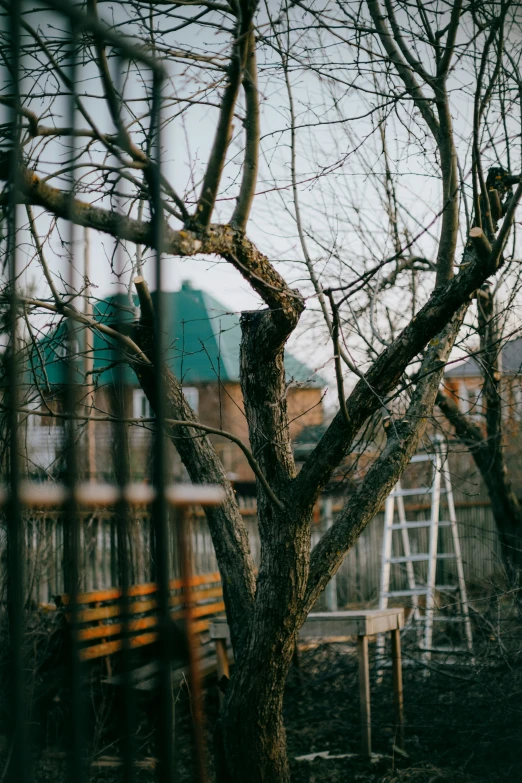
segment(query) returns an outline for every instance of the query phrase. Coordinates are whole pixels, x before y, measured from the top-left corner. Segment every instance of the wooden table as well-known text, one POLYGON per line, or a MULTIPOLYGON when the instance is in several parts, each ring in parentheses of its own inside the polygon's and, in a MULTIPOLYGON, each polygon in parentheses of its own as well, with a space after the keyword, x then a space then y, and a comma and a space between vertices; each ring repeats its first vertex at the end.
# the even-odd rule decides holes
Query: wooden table
MULTIPOLYGON (((371 757, 371 716, 368 637, 383 633, 391 633, 392 645, 392 662, 394 701, 398 734, 396 744, 400 747, 403 742, 404 718, 400 630, 404 625, 404 610, 394 608, 381 610, 343 611, 310 613, 299 634, 299 640, 322 639, 338 640, 347 637, 357 636, 359 668, 360 713, 362 734, 361 739, 361 754, 366 757, 371 757)), ((219 678, 224 675, 229 676, 229 669, 226 644, 230 639, 229 629, 225 618, 217 618, 210 624, 210 636, 215 642, 219 678)))

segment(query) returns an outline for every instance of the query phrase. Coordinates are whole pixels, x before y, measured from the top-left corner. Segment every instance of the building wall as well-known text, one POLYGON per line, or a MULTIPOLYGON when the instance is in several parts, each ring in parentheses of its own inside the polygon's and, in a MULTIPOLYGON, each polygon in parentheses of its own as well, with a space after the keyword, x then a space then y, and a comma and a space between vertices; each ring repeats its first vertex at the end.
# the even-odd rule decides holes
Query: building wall
MULTIPOLYGON (((484 409, 482 401, 482 392, 483 380, 482 376, 473 376, 444 378, 444 389, 452 398, 459 407, 462 413, 470 414, 478 424, 483 419, 484 409)), ((519 429, 522 418, 522 376, 503 376, 501 383, 501 391, 504 419, 510 430, 519 429)))
MULTIPOLYGON (((218 384, 205 383, 192 386, 190 396, 198 398, 198 415, 202 423, 228 431, 239 437, 248 445, 248 429, 240 386, 236 383, 218 384)), ((116 442, 120 431, 114 423, 97 421, 79 427, 78 466, 84 477, 99 480, 113 480, 116 469, 116 462, 122 455, 123 444, 116 442)), ((289 387, 287 397, 291 437, 295 439, 304 427, 323 423, 323 413, 320 389, 289 387)), ((37 469, 45 469, 48 465, 57 464, 57 459, 65 444, 63 421, 52 419, 35 419, 28 448, 28 454, 38 452, 37 469), (51 428, 54 433, 53 438, 48 434, 51 428)), ((138 481, 150 479, 152 474, 152 432, 147 427, 128 424, 127 429, 127 452, 131 477, 138 481)), ((224 437, 210 435, 211 439, 231 479, 242 482, 253 482, 254 475, 241 449, 224 437)), ((123 409, 126 419, 151 415, 147 401, 140 399, 141 389, 127 387, 124 392, 123 409)), ((98 417, 115 412, 116 404, 112 387, 106 386, 96 390, 93 414, 98 417)), ((187 480, 187 474, 174 447, 169 445, 168 461, 172 479, 187 480)))

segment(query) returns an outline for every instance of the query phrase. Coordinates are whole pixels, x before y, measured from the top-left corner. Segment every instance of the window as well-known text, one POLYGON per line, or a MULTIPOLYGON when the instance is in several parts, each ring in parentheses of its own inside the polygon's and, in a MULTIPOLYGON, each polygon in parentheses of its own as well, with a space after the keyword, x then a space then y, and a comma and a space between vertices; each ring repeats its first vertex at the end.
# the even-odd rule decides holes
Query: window
POLYGON ((133 418, 151 418, 153 415, 148 399, 142 389, 133 389, 133 418))
POLYGON ((459 388, 459 407, 462 413, 470 414, 473 419, 480 419, 482 411, 482 387, 469 385, 465 381, 461 381, 459 388))
MULTIPOLYGON (((134 389, 132 401, 133 403, 133 418, 151 418, 154 416, 149 402, 145 394, 142 389, 134 389)), ((199 390, 195 387, 182 387, 183 392, 187 400, 193 411, 197 414, 199 406, 199 390)))
POLYGON ((199 392, 198 388, 190 386, 182 387, 185 398, 195 414, 198 414, 199 406, 199 392))

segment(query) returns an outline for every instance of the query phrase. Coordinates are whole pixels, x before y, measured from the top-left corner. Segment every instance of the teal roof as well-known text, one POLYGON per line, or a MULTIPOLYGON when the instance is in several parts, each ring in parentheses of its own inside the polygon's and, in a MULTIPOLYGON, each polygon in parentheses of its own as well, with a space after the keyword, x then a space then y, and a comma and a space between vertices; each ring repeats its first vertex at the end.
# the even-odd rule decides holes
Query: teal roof
MULTIPOLYGON (((184 385, 212 382, 239 382, 239 357, 241 333, 238 314, 227 311, 224 305, 204 291, 192 288, 189 283, 184 283, 179 291, 161 293, 161 300, 168 364, 184 385)), ((39 348, 50 386, 61 385, 66 381, 67 371, 65 361, 59 354, 67 326, 63 322, 39 342, 39 348)), ((100 301, 94 308, 94 318, 109 325, 124 321, 131 322, 139 318, 138 300, 135 296, 131 302, 123 293, 100 301)), ((99 383, 111 383, 116 379, 118 370, 109 366, 118 361, 119 353, 114 348, 111 340, 97 331, 94 336, 94 369, 103 371, 99 374, 99 383)), ((285 358, 287 382, 293 382, 310 387, 323 388, 326 382, 313 370, 287 352, 285 358)), ((122 368, 124 382, 129 385, 137 385, 137 377, 125 363, 122 368)), ((74 334, 81 352, 85 343, 85 330, 80 326, 74 334)), ((78 368, 78 382, 83 383, 80 358, 78 368)), ((151 292, 156 309, 158 304, 158 292, 151 292)), ((39 363, 34 351, 33 363, 36 368, 39 363)), ((46 382, 40 370, 40 382, 46 382)))

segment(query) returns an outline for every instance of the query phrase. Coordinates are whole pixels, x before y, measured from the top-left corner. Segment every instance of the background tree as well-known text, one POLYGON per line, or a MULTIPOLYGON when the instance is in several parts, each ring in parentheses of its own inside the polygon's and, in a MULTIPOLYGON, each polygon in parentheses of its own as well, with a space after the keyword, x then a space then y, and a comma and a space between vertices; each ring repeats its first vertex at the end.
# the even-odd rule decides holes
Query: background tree
MULTIPOLYGON (((9 206, 9 183, 17 182, 16 199, 39 213, 27 212, 34 262, 40 264, 48 289, 46 297, 19 296, 28 313, 51 313, 104 334, 134 371, 154 410, 162 410, 168 434, 194 483, 220 483, 226 499, 221 507, 206 511, 221 574, 236 663, 221 715, 217 747, 221 779, 284 782, 289 778, 282 713, 283 688, 299 630, 320 594, 408 464, 431 416, 445 365, 459 333, 474 292, 502 266, 522 186, 504 203, 499 231, 475 231, 463 264, 456 263, 471 228, 459 199, 462 188, 453 115, 464 94, 488 104, 496 85, 495 72, 508 57, 517 57, 520 38, 514 9, 508 1, 497 7, 456 4, 451 8, 386 2, 307 4, 258 7, 253 0, 163 3, 111 3, 110 29, 124 30, 172 69, 164 88, 161 133, 164 162, 160 179, 154 152, 161 142, 150 116, 154 93, 147 70, 135 64, 123 70, 116 48, 97 28, 77 22, 75 39, 49 11, 23 10, 23 73, 21 106, 23 155, 16 161, 5 146, 0 159, 0 175, 7 184, 2 205, 9 206), (163 363, 147 283, 147 251, 160 251, 167 257, 217 257, 237 270, 263 303, 262 309, 242 313, 241 380, 252 457, 256 466, 261 561, 257 575, 233 488, 213 447, 183 395, 181 383, 163 363), (351 392, 345 395, 342 367, 336 363, 340 409, 298 474, 293 460, 286 404, 284 351, 312 294, 322 309, 336 352, 349 367, 351 392), (421 160, 426 178, 435 181, 427 216, 413 212, 418 231, 398 231, 391 180, 384 174, 386 219, 392 251, 385 256, 377 241, 365 247, 355 229, 370 225, 376 205, 351 184, 352 202, 338 203, 337 177, 356 178, 348 160, 358 133, 370 159, 392 165, 386 133, 392 115, 401 131, 396 144, 421 160), (109 267, 117 252, 128 259, 127 269, 112 263, 113 280, 139 274, 140 319, 128 330, 117 329, 76 309, 83 285, 56 273, 59 256, 71 252, 62 232, 65 220, 111 238, 106 250, 109 267), (327 533, 311 551, 311 523, 314 504, 338 465, 350 454, 364 425, 383 409, 386 413, 385 445, 327 533), (274 224, 281 221, 274 199, 281 199, 300 250, 295 264, 277 265, 264 252, 265 243, 274 249, 274 224), (341 340, 356 313, 369 327, 369 361, 352 360, 341 340), (173 169, 167 137, 173 126, 187 132, 183 163, 173 169), (405 274, 422 274, 423 285, 409 291, 414 310, 400 306, 405 274), (190 152, 191 133, 203 118, 212 131, 197 155, 190 152), (316 200, 307 193, 308 215, 300 199, 309 182, 321 185, 317 226, 309 219, 316 200), (383 314, 390 305, 403 310, 386 336, 383 314), (325 280, 308 248, 313 234, 313 248, 322 247, 325 280), (416 253, 416 245, 436 232, 431 253, 416 253), (289 125, 279 126, 279 94, 283 95, 289 125), (155 213, 153 195, 159 187, 164 216, 155 213), (306 127, 309 149, 299 153, 299 135, 306 127), (74 99, 74 116, 63 116, 69 95, 74 99), (311 169, 301 178, 297 168, 306 162, 311 169), (157 394, 160 374, 165 397, 157 394)), ((474 144, 471 174, 474 205, 489 199, 482 172, 482 150, 474 144)), ((90 0, 84 10, 97 20, 98 4, 90 0)), ((0 0, 4 13, 13 12, 9 0, 0 0)), ((13 88, 1 100, 13 106, 13 88)))

